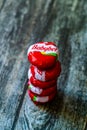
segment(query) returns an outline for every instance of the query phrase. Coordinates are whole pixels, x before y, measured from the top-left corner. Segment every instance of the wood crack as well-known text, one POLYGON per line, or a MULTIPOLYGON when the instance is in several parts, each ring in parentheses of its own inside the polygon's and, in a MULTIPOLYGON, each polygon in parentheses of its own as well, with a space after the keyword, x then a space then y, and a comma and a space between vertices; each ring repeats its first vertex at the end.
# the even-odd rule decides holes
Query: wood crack
POLYGON ((23 102, 27 89, 27 80, 24 86, 24 90, 22 96, 21 94, 21 98, 17 109, 15 113, 15 116, 13 124, 11 130, 14 130, 16 125, 16 123, 19 117, 20 112, 23 102))

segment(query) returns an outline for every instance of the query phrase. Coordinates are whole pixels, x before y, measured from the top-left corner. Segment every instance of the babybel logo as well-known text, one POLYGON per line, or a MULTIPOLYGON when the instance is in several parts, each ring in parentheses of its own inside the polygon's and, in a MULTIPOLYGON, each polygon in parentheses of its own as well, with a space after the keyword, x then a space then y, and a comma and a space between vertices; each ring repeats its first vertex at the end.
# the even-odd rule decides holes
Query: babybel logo
POLYGON ((27 55, 31 52, 40 52, 44 55, 53 55, 54 56, 59 55, 58 48, 57 47, 53 45, 39 44, 36 44, 32 45, 29 47, 27 55))
POLYGON ((43 52, 49 51, 58 52, 58 50, 56 46, 50 45, 44 45, 38 44, 40 45, 37 44, 35 45, 33 45, 31 49, 33 50, 31 51, 36 51, 34 50, 39 51, 45 51, 43 52))

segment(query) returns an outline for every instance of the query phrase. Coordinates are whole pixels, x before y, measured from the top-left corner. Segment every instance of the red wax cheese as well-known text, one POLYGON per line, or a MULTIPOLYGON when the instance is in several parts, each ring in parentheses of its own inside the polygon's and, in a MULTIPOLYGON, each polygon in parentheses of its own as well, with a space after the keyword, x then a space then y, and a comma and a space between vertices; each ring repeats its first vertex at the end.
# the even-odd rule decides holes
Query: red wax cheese
POLYGON ((32 65, 31 64, 30 71, 31 73, 34 78, 36 78, 36 79, 44 82, 45 81, 49 81, 57 78, 60 74, 61 70, 61 66, 59 61, 57 61, 54 67, 45 71, 46 70, 41 70, 36 67, 32 65))
POLYGON ((39 42, 41 43, 37 43, 33 45, 32 45, 29 47, 27 55, 28 55, 28 59, 32 65, 33 65, 40 69, 46 69, 50 68, 55 65, 58 55, 58 49, 56 45, 52 42, 39 42))
MULTIPOLYGON (((57 83, 57 79, 52 80, 50 81, 46 81, 44 82, 36 79, 32 76, 31 75, 30 79, 29 79, 31 84, 35 86, 39 86, 38 87, 43 89, 46 88, 50 87, 56 84, 57 83)), ((28 82, 29 82, 29 81, 28 80, 28 82)))
POLYGON ((45 96, 49 95, 56 92, 54 91, 57 91, 57 84, 54 85, 54 86, 44 89, 42 89, 36 86, 33 86, 30 82, 28 88, 30 90, 32 90, 30 91, 37 95, 41 96, 45 96))
POLYGON ((41 103, 45 103, 51 101, 55 96, 57 92, 56 91, 48 96, 38 96, 29 90, 28 89, 28 93, 32 101, 33 100, 35 102, 41 103))

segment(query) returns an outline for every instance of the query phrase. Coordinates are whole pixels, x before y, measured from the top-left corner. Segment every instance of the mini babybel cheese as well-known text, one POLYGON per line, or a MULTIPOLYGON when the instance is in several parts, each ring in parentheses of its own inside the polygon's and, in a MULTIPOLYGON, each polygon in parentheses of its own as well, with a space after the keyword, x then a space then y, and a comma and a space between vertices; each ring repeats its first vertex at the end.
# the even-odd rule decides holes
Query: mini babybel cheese
POLYGON ((32 85, 37 86, 40 88, 44 89, 52 86, 56 84, 57 83, 57 79, 56 79, 49 81, 44 81, 44 82, 36 79, 32 76, 31 75, 29 79, 32 85))
POLYGON ((57 46, 52 42, 40 42, 35 44, 34 44, 29 47, 27 55, 28 56, 28 60, 29 60, 31 64, 37 66, 37 68, 42 69, 46 69, 51 68, 55 64, 59 54, 57 46))
POLYGON ((55 96, 57 92, 56 91, 48 96, 38 96, 29 90, 28 89, 28 93, 32 101, 40 103, 45 103, 51 101, 55 96))
POLYGON ((30 92, 32 92, 37 95, 42 96, 46 96, 51 94, 56 91, 57 91, 57 84, 54 85, 54 86, 44 89, 42 89, 36 86, 34 86, 30 83, 29 82, 28 89, 32 91, 30 92))
POLYGON ((44 82, 45 81, 49 81, 55 79, 60 75, 61 71, 61 66, 59 61, 57 61, 54 67, 45 71, 46 70, 41 70, 36 67, 32 65, 31 65, 30 69, 32 76, 36 79, 44 82))

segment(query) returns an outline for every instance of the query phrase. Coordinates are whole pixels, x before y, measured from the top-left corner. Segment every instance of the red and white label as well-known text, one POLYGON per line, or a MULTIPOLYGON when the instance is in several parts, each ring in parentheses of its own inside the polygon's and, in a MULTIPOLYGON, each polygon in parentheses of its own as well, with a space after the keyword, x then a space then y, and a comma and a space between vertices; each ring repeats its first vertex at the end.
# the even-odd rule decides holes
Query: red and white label
MULTIPOLYGON (((35 78, 41 81, 45 81, 45 71, 40 72, 35 66, 35 71, 34 69, 35 73, 35 78)), ((31 69, 29 69, 28 74, 28 78, 29 80, 32 75, 31 70, 31 69)))
POLYGON ((29 89, 33 92, 39 95, 43 92, 43 89, 38 88, 40 87, 34 87, 30 82, 29 87, 29 89))
POLYGON ((28 50, 28 55, 30 51, 31 52, 35 52, 33 51, 45 53, 47 54, 50 53, 54 53, 58 54, 58 48, 56 46, 52 45, 46 45, 46 41, 45 43, 44 41, 45 44, 41 43, 43 44, 40 44, 36 43, 36 44, 30 46, 28 50))

